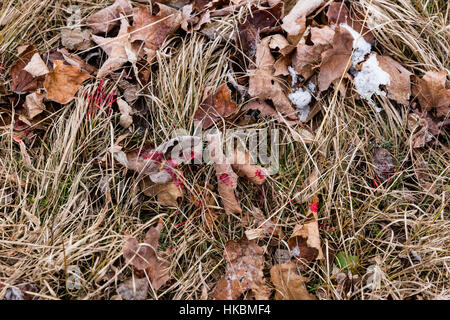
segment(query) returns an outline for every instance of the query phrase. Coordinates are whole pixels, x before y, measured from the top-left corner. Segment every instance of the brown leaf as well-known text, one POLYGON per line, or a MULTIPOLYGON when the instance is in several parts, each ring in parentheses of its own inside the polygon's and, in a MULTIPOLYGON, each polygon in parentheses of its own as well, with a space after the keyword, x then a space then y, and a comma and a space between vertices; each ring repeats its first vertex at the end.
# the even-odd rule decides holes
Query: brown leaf
POLYGON ((134 278, 129 279, 124 282, 118 287, 117 291, 124 300, 146 300, 148 293, 148 280, 145 278, 136 278, 132 277, 134 278))
POLYGON ((395 167, 393 161, 393 159, 390 153, 386 149, 382 148, 375 148, 373 156, 374 159, 373 168, 375 172, 380 179, 385 180, 389 178, 394 172, 395 167))
POLYGON ((88 26, 92 29, 94 33, 105 33, 109 31, 114 27, 119 24, 119 19, 121 14, 127 15, 131 13, 131 5, 128 0, 116 0, 113 4, 95 13, 88 18, 86 22, 88 26))
POLYGON ((377 55, 377 59, 379 63, 380 68, 389 74, 390 78, 390 84, 387 86, 388 90, 388 97, 402 104, 408 105, 411 92, 411 84, 410 77, 412 74, 399 63, 388 56, 381 56, 377 55))
POLYGON ((417 83, 413 87, 413 94, 418 98, 422 111, 430 111, 435 110, 437 117, 448 117, 450 110, 450 89, 446 89, 447 75, 447 70, 442 70, 440 71, 430 71, 426 72, 422 79, 417 79, 417 83))
POLYGON ((282 34, 276 34, 271 36, 270 37, 269 48, 273 50, 276 50, 283 55, 287 55, 295 49, 295 46, 291 45, 282 34))
POLYGON ((408 128, 412 134, 410 138, 410 144, 412 148, 422 148, 428 143, 433 140, 433 135, 432 130, 435 131, 434 134, 440 134, 439 126, 430 118, 428 120, 424 118, 419 115, 412 113, 408 114, 408 128))
POLYGON ((289 247, 293 256, 299 258, 304 259, 308 262, 311 262, 317 259, 323 259, 323 255, 320 243, 320 237, 318 225, 318 218, 317 214, 319 201, 318 197, 314 196, 309 206, 309 209, 306 217, 306 221, 302 224, 297 225, 288 241, 289 247))
POLYGON ((351 57, 354 39, 350 32, 344 28, 339 28, 335 29, 335 34, 333 38, 332 48, 322 53, 322 61, 318 78, 319 84, 319 91, 323 91, 327 89, 335 79, 339 79, 347 72, 351 65, 351 57))
POLYGON ((265 169, 259 165, 256 165, 254 160, 251 156, 250 152, 246 151, 246 152, 236 149, 234 154, 234 158, 229 160, 233 169, 236 173, 238 175, 245 178, 253 183, 260 185, 264 183, 267 177, 267 173, 265 169))
MULTIPOLYGON (((202 128, 206 129, 213 125, 219 119, 227 117, 234 113, 237 109, 237 106, 235 102, 231 101, 231 93, 226 84, 222 83, 213 94, 209 94, 196 111, 194 115, 194 119, 198 121, 202 121, 202 128)), ((205 90, 205 94, 208 90, 205 90)))
POLYGON ((306 80, 310 78, 314 73, 315 68, 320 64, 321 60, 321 55, 325 48, 323 45, 316 45, 298 44, 295 54, 292 59, 292 66, 296 72, 306 80))
POLYGON ((32 57, 30 61, 24 68, 24 70, 30 73, 33 77, 37 77, 42 76, 48 73, 49 71, 45 63, 42 59, 40 55, 36 52, 32 57))
POLYGON ((65 65, 63 61, 57 59, 54 63, 54 69, 46 75, 44 83, 45 90, 47 91, 47 99, 63 104, 67 104, 72 100, 79 89, 80 89, 83 82, 91 77, 88 73, 81 71, 79 67, 65 65))
POLYGON ((43 102, 44 95, 37 92, 33 92, 33 93, 27 95, 25 101, 24 106, 28 114, 28 119, 32 119, 39 114, 42 113, 45 108, 45 106, 43 102))
POLYGON ((293 107, 289 99, 284 92, 279 80, 274 75, 274 67, 275 60, 272 55, 269 47, 270 37, 265 37, 258 46, 256 54, 256 70, 249 70, 250 75, 249 84, 249 95, 263 100, 267 99, 272 101, 276 109, 289 118, 295 119, 297 118, 296 111, 293 107))
POLYGON ((283 120, 274 108, 273 108, 268 104, 266 102, 262 102, 257 100, 253 100, 243 107, 243 111, 253 110, 257 110, 261 113, 259 115, 265 117, 263 116, 268 116, 272 117, 282 124, 285 120, 288 125, 294 125, 299 123, 299 121, 287 120, 288 119, 283 120))
POLYGON ((297 1, 296 5, 292 8, 288 15, 283 18, 283 22, 282 27, 288 34, 288 39, 293 37, 297 37, 303 33, 304 29, 305 18, 311 13, 322 5, 326 1, 322 0, 304 0, 302 1, 297 1))
POLYGON ((120 118, 119 124, 124 128, 128 128, 132 125, 133 121, 133 119, 131 115, 133 113, 133 109, 128 105, 128 103, 120 98, 118 98, 117 101, 120 113, 121 113, 120 118))
POLYGON ((61 29, 61 42, 64 47, 70 50, 88 50, 91 46, 91 30, 83 30, 80 28, 64 27, 66 28, 61 29))
POLYGON ((235 193, 234 193, 237 186, 238 177, 234 171, 223 153, 221 138, 219 134, 216 134, 208 136, 210 154, 216 174, 218 182, 218 191, 223 203, 226 214, 242 213, 242 209, 236 199, 235 193))
POLYGON ((128 263, 138 270, 145 270, 149 277, 153 288, 157 290, 167 282, 170 278, 170 269, 169 271, 170 264, 166 258, 164 253, 158 251, 158 245, 160 236, 160 232, 162 228, 162 222, 160 221, 156 227, 151 227, 146 234, 144 242, 145 243, 139 244, 136 238, 128 238, 125 242, 123 248, 123 253, 126 263, 128 263))
POLYGON ((10 87, 12 92, 19 93, 24 93, 34 91, 39 87, 38 80, 31 74, 23 69, 26 67, 37 52, 34 46, 31 45, 19 48, 19 53, 17 61, 10 67, 9 72, 11 76, 12 80, 10 87))
POLYGON ((106 38, 94 35, 92 35, 93 41, 101 47, 105 51, 109 58, 103 63, 102 67, 98 70, 97 78, 101 78, 118 69, 124 65, 125 63, 129 61, 133 63, 137 61, 136 52, 132 47, 129 38, 128 30, 129 26, 128 20, 124 17, 121 17, 121 24, 119 32, 117 36, 113 38, 106 38))
POLYGON ((283 231, 282 233, 281 227, 271 220, 266 218, 264 214, 260 209, 255 207, 250 211, 250 215, 254 218, 256 225, 257 228, 260 229, 265 236, 273 237, 274 236, 281 238, 285 237, 284 236, 283 231))
POLYGON ((182 18, 181 13, 177 10, 162 4, 156 3, 155 5, 159 11, 155 15, 146 6, 140 5, 133 10, 133 17, 134 21, 133 26, 129 28, 131 42, 140 41, 144 41, 144 51, 147 56, 147 61, 150 63, 156 55, 156 51, 160 48, 166 38, 180 27, 182 18))
POLYGON ((265 283, 263 272, 264 260, 263 249, 257 245, 254 240, 241 239, 240 241, 228 241, 224 251, 224 258, 226 262, 226 269, 225 273, 217 283, 214 289, 213 296, 215 300, 234 300, 247 291, 252 290, 257 300, 268 299, 269 291, 265 283))
POLYGON ((152 197, 157 196, 157 202, 161 205, 174 207, 178 207, 177 199, 183 197, 183 193, 182 189, 173 182, 164 183, 160 184, 161 183, 155 183, 157 184, 151 182, 150 178, 145 177, 142 182, 142 189, 143 193, 147 196, 152 197))
POLYGON ((297 266, 292 263, 285 263, 273 266, 270 271, 271 280, 275 287, 276 291, 275 296, 275 300, 315 300, 314 296, 308 293, 308 291, 305 285, 305 278, 300 275, 297 271, 297 266))

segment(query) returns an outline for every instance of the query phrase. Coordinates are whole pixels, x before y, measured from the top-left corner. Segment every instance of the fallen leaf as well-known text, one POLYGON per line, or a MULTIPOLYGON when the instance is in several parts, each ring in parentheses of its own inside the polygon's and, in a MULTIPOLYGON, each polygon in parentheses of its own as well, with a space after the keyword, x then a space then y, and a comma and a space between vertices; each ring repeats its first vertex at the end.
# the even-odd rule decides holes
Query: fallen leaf
POLYGON ((271 99, 276 109, 289 118, 296 119, 296 111, 293 107, 290 101, 284 92, 279 80, 274 75, 274 70, 273 68, 275 61, 272 55, 269 47, 270 37, 265 37, 257 47, 256 58, 256 70, 249 70, 250 75, 248 92, 250 96, 259 98, 260 100, 271 99))
POLYGON ((42 59, 40 55, 36 52, 32 57, 29 63, 22 69, 30 73, 33 77, 37 77, 42 76, 48 73, 49 71, 45 63, 42 59))
POLYGON ((391 154, 386 149, 382 148, 375 148, 373 155, 374 163, 373 162, 374 167, 373 168, 375 172, 380 179, 385 180, 392 176, 395 168, 391 154))
MULTIPOLYGON (((250 212, 249 216, 253 217, 254 221, 256 225, 257 229, 262 231, 262 234, 259 236, 263 235, 271 237, 275 236, 276 237, 283 238, 284 236, 283 231, 282 233, 281 227, 271 220, 266 218, 264 214, 261 209, 254 207, 250 212)), ((247 237, 247 239, 251 240, 251 239, 247 237)))
POLYGON ((157 3, 155 4, 159 10, 157 14, 153 15, 151 10, 145 6, 139 5, 133 11, 133 17, 134 21, 133 26, 129 28, 131 42, 140 41, 144 41, 144 51, 147 56, 147 60, 150 64, 156 55, 157 51, 161 46, 166 38, 180 27, 182 19, 181 13, 177 10, 162 4, 157 3))
POLYGON ((223 145, 219 134, 208 135, 209 148, 211 160, 213 164, 218 182, 218 191, 223 203, 226 214, 242 213, 242 209, 236 199, 235 193, 234 193, 237 186, 238 177, 234 171, 223 153, 222 146, 223 145))
POLYGON ((28 114, 28 119, 32 119, 36 116, 41 113, 45 110, 45 106, 43 102, 44 94, 41 94, 37 92, 33 92, 33 93, 27 95, 25 101, 24 106, 28 114))
POLYGON ((121 114, 119 124, 124 128, 128 128, 132 125, 133 121, 133 119, 131 115, 133 113, 133 109, 128 105, 128 103, 120 98, 118 98, 117 101, 118 106, 121 114))
POLYGON ((148 293, 148 280, 145 278, 136 278, 132 277, 134 278, 129 279, 124 282, 118 287, 117 291, 124 300, 146 300, 148 293))
POLYGON ((119 32, 117 36, 113 38, 106 38, 94 35, 92 35, 92 40, 97 44, 105 51, 108 56, 107 60, 103 63, 97 74, 97 78, 101 78, 118 69, 124 65, 128 61, 133 63, 137 61, 136 51, 132 47, 129 39, 129 35, 128 31, 129 25, 128 21, 125 17, 121 17, 121 24, 119 32))
POLYGON ((34 46, 30 45, 23 47, 19 48, 19 54, 16 62, 10 67, 9 72, 11 76, 12 80, 10 85, 11 91, 19 94, 34 91, 40 86, 37 79, 30 73, 23 69, 26 67, 37 52, 34 46))
POLYGON ((61 29, 61 42, 62 46, 70 50, 88 50, 91 46, 91 30, 83 30, 79 27, 66 27, 61 29))
POLYGON ((91 77, 88 73, 81 71, 79 67, 75 66, 66 66, 63 61, 57 59, 54 63, 54 69, 45 76, 44 87, 47 92, 47 99, 63 104, 66 104, 73 100, 74 96, 81 87, 83 82, 91 77))
POLYGON ((417 83, 413 87, 413 94, 418 98, 422 111, 431 112, 429 111, 435 110, 437 117, 448 117, 450 112, 450 89, 446 89, 447 76, 447 72, 445 69, 440 71, 428 71, 421 79, 417 79, 417 83))
POLYGON ((258 300, 267 300, 269 291, 265 283, 263 272, 264 262, 264 252, 262 248, 258 246, 254 240, 242 239, 238 241, 228 241, 225 247, 224 254, 224 258, 226 262, 225 275, 222 276, 215 286, 213 294, 214 299, 219 300, 234 300, 250 289, 258 300))
POLYGON ((337 27, 335 30, 332 47, 322 53, 322 60, 318 77, 319 85, 319 91, 321 92, 326 90, 334 80, 339 79, 347 72, 351 65, 351 58, 354 38, 350 32, 344 28, 337 27))
MULTIPOLYGON (((209 94, 196 111, 193 118, 197 121, 202 121, 202 128, 206 129, 213 125, 219 119, 227 117, 237 111, 237 107, 236 103, 231 100, 231 93, 226 84, 222 83, 213 94, 209 94)), ((206 88, 205 93, 209 92, 211 88, 206 88)))
POLYGON ((142 182, 142 192, 146 195, 150 197, 157 197, 157 202, 161 205, 174 207, 178 207, 177 199, 183 197, 183 193, 181 188, 173 182, 161 183, 152 183, 149 177, 145 177, 142 182))
POLYGON ((274 76, 278 76, 282 75, 283 76, 287 76, 290 74, 289 69, 289 67, 291 63, 291 59, 289 57, 283 56, 281 56, 275 61, 274 66, 274 76))
POLYGON ((390 82, 387 86, 388 90, 388 97, 402 104, 408 105, 411 92, 411 84, 410 77, 412 74, 399 63, 388 56, 379 56, 378 54, 377 58, 380 68, 389 74, 390 78, 390 82))
POLYGON ((296 48, 296 52, 292 59, 292 68, 296 71, 298 75, 302 76, 304 80, 309 79, 314 73, 314 71, 321 62, 322 58, 321 57, 322 52, 327 48, 322 45, 316 45, 298 44, 296 48))
POLYGON ((100 33, 106 33, 114 27, 119 24, 119 19, 121 14, 127 15, 131 13, 131 3, 127 0, 116 0, 113 4, 95 13, 89 17, 86 21, 87 25, 92 29, 95 34, 100 33))
POLYGON ((273 50, 276 50, 283 55, 287 55, 292 52, 295 48, 295 46, 291 45, 282 34, 276 34, 271 36, 270 37, 269 48, 273 50))
POLYGON ((275 296, 275 300, 315 300, 315 297, 309 293, 305 285, 306 279, 297 272, 297 266, 292 263, 285 263, 273 266, 270 271, 271 280, 275 287, 276 291, 275 296))
POLYGON ((314 196, 309 205, 309 209, 304 223, 296 225, 290 238, 289 237, 288 243, 291 253, 295 257, 305 259, 309 263, 317 259, 323 259, 323 255, 320 243, 320 237, 318 225, 318 214, 317 216, 319 200, 317 196, 314 196))
POLYGON ((256 164, 249 151, 242 151, 236 148, 233 159, 228 159, 230 162, 233 169, 238 176, 245 178, 253 183, 260 185, 264 183, 267 177, 267 173, 265 169, 259 165, 256 164))
POLYGON ((289 120, 285 119, 283 120, 277 111, 268 104, 266 102, 262 102, 257 100, 253 100, 246 105, 242 108, 243 111, 256 110, 260 111, 259 116, 269 116, 275 118, 278 122, 282 123, 286 122, 289 125, 294 125, 299 123, 299 121, 289 120))
POLYGON ((151 227, 146 234, 143 244, 139 244, 136 238, 128 238, 125 242, 123 248, 123 253, 126 263, 128 263, 138 270, 145 270, 150 279, 150 281, 154 290, 158 290, 162 286, 170 279, 170 264, 162 252, 158 251, 158 245, 160 236, 160 232, 162 228, 162 222, 160 221, 156 227, 151 227))
POLYGON ((299 0, 296 4, 291 10, 288 15, 283 18, 282 28, 288 33, 288 39, 296 37, 300 35, 305 29, 304 25, 306 16, 307 16, 322 5, 326 1, 322 0, 299 0))

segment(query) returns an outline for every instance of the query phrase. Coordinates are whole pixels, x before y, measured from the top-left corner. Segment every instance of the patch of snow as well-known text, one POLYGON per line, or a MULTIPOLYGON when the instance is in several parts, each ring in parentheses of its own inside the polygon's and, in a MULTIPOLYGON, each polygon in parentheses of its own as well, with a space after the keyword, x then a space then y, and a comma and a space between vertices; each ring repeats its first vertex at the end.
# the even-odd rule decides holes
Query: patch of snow
POLYGON ((311 81, 309 81, 306 85, 309 90, 314 93, 316 89, 316 85, 311 81))
POLYGON ((298 79, 298 74, 295 70, 295 69, 290 66, 288 66, 288 70, 290 74, 292 79, 291 86, 292 87, 297 83, 298 79))
POLYGON ((310 92, 304 90, 300 88, 299 88, 288 96, 291 101, 296 107, 296 108, 299 113, 298 117, 300 121, 306 121, 310 111, 309 103, 311 102, 312 97, 310 93, 310 92))
POLYGON ((386 92, 380 90, 379 85, 390 85, 390 78, 389 74, 382 70, 379 66, 378 60, 376 58, 376 54, 371 54, 367 61, 363 63, 361 71, 358 73, 354 79, 354 84, 357 91, 363 99, 370 100, 372 95, 374 94, 386 96, 386 92))
POLYGON ((297 246, 293 248, 290 252, 291 255, 296 257, 300 255, 300 250, 298 246, 297 246))
POLYGON ((365 57, 371 50, 371 44, 366 41, 365 40, 362 35, 351 27, 346 23, 341 23, 339 27, 343 27, 349 31, 352 35, 354 39, 353 44, 354 51, 352 55, 353 66, 355 67, 359 62, 363 61, 365 57))

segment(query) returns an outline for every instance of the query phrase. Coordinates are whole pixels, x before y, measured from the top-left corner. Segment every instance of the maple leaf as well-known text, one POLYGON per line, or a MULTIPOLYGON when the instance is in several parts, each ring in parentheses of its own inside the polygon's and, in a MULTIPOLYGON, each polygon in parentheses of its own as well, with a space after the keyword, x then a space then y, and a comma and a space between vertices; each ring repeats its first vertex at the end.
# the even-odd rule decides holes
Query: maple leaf
POLYGON ((249 84, 249 95, 263 100, 267 99, 272 101, 276 109, 286 116, 293 119, 297 118, 296 111, 292 106, 291 102, 285 94, 279 80, 274 75, 274 70, 273 66, 275 62, 269 47, 270 37, 265 37, 258 46, 256 54, 256 70, 249 70, 250 75, 249 84))
POLYGON ((135 51, 132 47, 129 39, 129 35, 128 31, 129 25, 128 21, 125 17, 121 17, 121 24, 119 32, 117 36, 113 38, 106 38, 94 35, 92 35, 93 41, 101 47, 105 51, 108 56, 107 60, 103 63, 102 67, 98 70, 97 78, 101 78, 123 66, 128 61, 135 63, 137 59, 135 51))
POLYGON ((158 244, 162 227, 162 223, 160 220, 156 227, 151 227, 147 232, 143 244, 139 244, 136 238, 132 237, 125 240, 123 247, 123 253, 126 263, 128 263, 138 270, 145 270, 150 279, 153 289, 157 290, 167 282, 170 278, 170 274, 169 270, 170 264, 167 259, 167 255, 163 252, 158 251, 158 244))
POLYGON ((161 46, 167 37, 174 32, 180 27, 182 18, 181 13, 177 10, 159 3, 155 3, 158 12, 154 15, 150 9, 142 5, 138 5, 138 7, 133 10, 133 20, 134 18, 133 26, 129 28, 131 42, 142 41, 144 42, 144 51, 147 56, 147 60, 150 64, 156 55, 156 52, 161 46))
POLYGON ((105 33, 109 31, 114 27, 119 24, 119 19, 121 14, 127 15, 131 13, 131 3, 127 0, 116 0, 113 4, 95 13, 88 18, 86 22, 88 26, 92 29, 94 33, 105 33))
POLYGON ((224 118, 232 114, 237 111, 237 106, 235 102, 231 101, 231 93, 226 84, 222 83, 213 94, 208 94, 212 87, 205 88, 205 94, 206 98, 201 104, 194 114, 194 119, 198 121, 202 121, 202 128, 206 129, 213 125, 215 122, 221 118, 224 118))
POLYGON ((79 67, 65 65, 63 61, 59 60, 54 60, 54 69, 47 74, 44 81, 44 87, 47 92, 47 99, 63 104, 67 104, 72 100, 79 89, 80 89, 83 82, 91 77, 88 73, 81 71, 79 67))
POLYGON ((305 285, 305 278, 297 272, 297 266, 292 263, 286 263, 273 266, 270 271, 271 280, 275 287, 276 291, 275 296, 275 300, 315 300, 314 296, 308 293, 308 291, 305 285))
POLYGON ((448 117, 450 112, 450 89, 446 89, 447 75, 447 70, 442 70, 440 71, 428 71, 421 79, 417 79, 417 83, 413 87, 413 94, 418 98, 422 111, 426 111, 428 112, 434 110, 437 117, 448 117))
POLYGON ((267 300, 269 291, 265 283, 263 272, 264 260, 263 249, 257 245, 254 240, 242 239, 238 241, 228 241, 225 247, 224 256, 226 263, 225 273, 216 284, 213 294, 214 299, 219 300, 234 300, 247 291, 252 290, 257 300, 267 300))

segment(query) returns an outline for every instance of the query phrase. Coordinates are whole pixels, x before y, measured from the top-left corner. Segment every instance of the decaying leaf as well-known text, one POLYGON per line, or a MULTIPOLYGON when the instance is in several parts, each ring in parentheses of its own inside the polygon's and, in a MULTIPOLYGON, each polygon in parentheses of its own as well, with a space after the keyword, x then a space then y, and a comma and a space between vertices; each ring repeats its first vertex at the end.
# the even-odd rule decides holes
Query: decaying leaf
POLYGON ((120 98, 118 98, 117 101, 120 113, 121 113, 120 118, 120 125, 124 128, 128 128, 132 125, 133 121, 133 119, 131 115, 133 113, 133 109, 128 105, 128 103, 120 98))
POLYGON ((64 47, 70 50, 88 50, 91 46, 91 31, 87 29, 83 30, 79 27, 66 27, 61 30, 61 42, 64 47))
POLYGON ((121 14, 127 15, 131 13, 131 5, 128 0, 116 0, 113 4, 95 13, 88 18, 86 22, 88 26, 92 29, 94 33, 106 33, 114 27, 119 24, 119 19, 121 14))
POLYGON ((447 76, 447 72, 445 69, 440 71, 428 71, 421 79, 417 79, 417 83, 413 87, 413 94, 418 98, 422 111, 430 111, 435 110, 437 117, 449 117, 450 111, 450 89, 446 89, 447 76))
POLYGON ((47 99, 63 104, 67 104, 72 100, 79 89, 80 89, 83 82, 91 77, 88 73, 81 71, 79 67, 75 66, 66 66, 63 61, 57 59, 54 63, 54 69, 45 76, 44 87, 47 92, 47 99))
POLYGON ((388 90, 388 97, 402 104, 408 105, 411 92, 411 84, 410 77, 412 74, 399 63, 388 56, 379 56, 378 54, 377 58, 380 68, 389 74, 390 78, 390 82, 387 86, 388 90))
POLYGON ((425 116, 425 117, 415 113, 410 113, 408 116, 408 128, 411 133, 410 144, 412 148, 421 148, 433 140, 435 135, 436 136, 441 133, 440 128, 446 123, 444 121, 438 122, 433 119, 429 116, 425 116))
POLYGON ((305 18, 316 9, 320 7, 325 1, 323 0, 299 0, 296 4, 287 15, 283 18, 283 22, 282 27, 288 34, 290 38, 299 36, 305 29, 305 18))
POLYGON ((125 242, 123 248, 123 253, 126 263, 128 263, 138 270, 145 270, 150 279, 153 289, 157 290, 167 282, 170 278, 170 269, 169 271, 170 264, 163 252, 158 251, 158 244, 162 227, 162 222, 160 221, 156 227, 151 227, 146 234, 144 241, 144 243, 139 244, 136 238, 128 238, 125 242))
POLYGON ((309 293, 305 285, 305 278, 300 275, 297 271, 297 266, 292 263, 286 263, 273 266, 270 271, 271 280, 275 287, 276 291, 275 296, 275 300, 315 300, 315 297, 309 293))
POLYGON ((385 180, 392 176, 393 173, 395 168, 391 154, 386 149, 382 148, 375 148, 373 156, 374 159, 373 168, 375 172, 380 179, 385 180))
POLYGON ((271 36, 270 37, 269 48, 273 50, 277 50, 280 53, 285 56, 292 52, 295 48, 295 46, 291 45, 282 34, 275 34, 271 36))
POLYGON ((178 185, 173 182, 161 183, 152 183, 149 177, 145 177, 142 182, 142 192, 146 195, 150 197, 156 196, 157 200, 160 205, 168 206, 177 207, 178 205, 177 199, 183 197, 183 193, 182 189, 178 185))
POLYGON ((97 76, 99 78, 101 78, 123 66, 125 63, 129 61, 133 63, 137 61, 136 51, 132 47, 129 39, 129 35, 128 31, 129 25, 128 21, 125 17, 121 17, 121 24, 119 32, 117 36, 113 38, 106 38, 94 35, 92 35, 93 41, 101 47, 105 51, 109 58, 104 62, 102 66, 99 70, 97 76))
POLYGON ((148 293, 148 280, 145 278, 136 278, 132 277, 134 278, 129 279, 124 282, 118 287, 117 291, 124 300, 146 300, 148 293))
POLYGON ((318 77, 319 85, 319 91, 323 91, 327 89, 335 79, 339 79, 347 72, 351 65, 351 58, 354 38, 350 32, 344 28, 339 27, 335 29, 335 35, 334 33, 332 48, 327 50, 322 53, 322 61, 318 77))
POLYGON ((208 135, 208 138, 210 154, 216 174, 218 182, 218 191, 223 203, 226 214, 242 213, 242 210, 237 200, 234 192, 237 186, 238 177, 234 171, 223 153, 220 134, 208 135))
POLYGON ((297 225, 288 241, 289 246, 292 256, 311 262, 317 259, 322 259, 324 258, 321 247, 319 230, 318 225, 318 214, 317 216, 319 200, 315 195, 309 205, 309 209, 306 217, 306 221, 302 224, 297 225))
POLYGON ((22 69, 30 73, 33 77, 37 77, 42 76, 48 73, 49 71, 45 63, 42 59, 40 55, 36 52, 32 57, 29 63, 22 69))
POLYGON ((256 58, 256 64, 257 68, 254 70, 249 70, 250 74, 249 85, 249 95, 263 100, 267 99, 272 101, 276 109, 289 118, 296 119, 296 111, 293 107, 289 99, 284 92, 279 80, 274 75, 274 67, 275 60, 272 55, 269 47, 270 37, 265 37, 257 47, 256 58))
POLYGON ((229 159, 232 167, 238 176, 243 177, 252 182, 259 185, 264 183, 267 177, 267 173, 265 169, 259 165, 258 166, 251 156, 250 152, 246 151, 245 152, 238 149, 236 149, 234 155, 234 159, 229 159))
POLYGON ((264 300, 268 299, 269 290, 266 286, 263 273, 264 259, 264 253, 262 248, 258 246, 254 240, 241 239, 240 241, 228 241, 224 251, 224 256, 226 263, 225 273, 217 283, 214 289, 213 296, 215 300, 234 300, 250 289, 257 300, 264 300))
POLYGON ((44 94, 41 94, 37 92, 33 92, 33 93, 27 95, 25 101, 24 106, 28 114, 28 119, 32 119, 39 114, 42 113, 45 108, 45 106, 43 102, 44 94))
POLYGON ((30 73, 25 70, 25 68, 30 62, 37 52, 34 46, 31 45, 18 48, 19 54, 17 60, 9 69, 9 74, 11 75, 12 81, 10 87, 12 92, 19 93, 24 93, 34 91, 40 86, 37 79, 30 73))
POLYGON ((133 10, 133 17, 134 21, 133 26, 129 28, 131 42, 142 41, 144 42, 144 52, 147 56, 147 60, 150 64, 156 55, 157 50, 160 48, 167 36, 176 31, 180 27, 182 18, 181 13, 177 10, 162 4, 156 3, 156 5, 159 11, 154 15, 150 9, 142 5, 138 5, 138 7, 133 10))
POLYGON ((208 94, 211 88, 207 88, 207 90, 205 90, 206 98, 201 104, 197 110, 194 115, 194 119, 198 121, 202 121, 202 128, 206 129, 213 125, 215 122, 221 118, 224 118, 234 113, 237 109, 236 103, 231 100, 231 93, 226 84, 227 83, 222 83, 213 94, 208 94))

